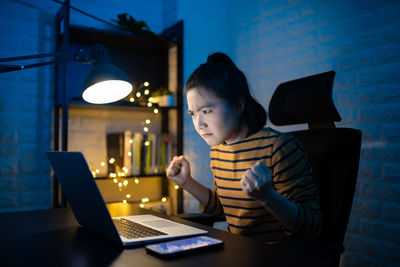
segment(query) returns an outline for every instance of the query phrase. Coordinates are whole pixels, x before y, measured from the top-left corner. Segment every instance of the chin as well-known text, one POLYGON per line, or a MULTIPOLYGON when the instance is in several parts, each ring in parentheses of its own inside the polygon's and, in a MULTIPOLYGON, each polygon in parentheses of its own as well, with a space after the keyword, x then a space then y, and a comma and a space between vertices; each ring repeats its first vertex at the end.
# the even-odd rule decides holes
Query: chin
POLYGON ((210 146, 215 146, 220 144, 224 141, 213 140, 207 139, 209 140, 205 139, 206 143, 210 146))

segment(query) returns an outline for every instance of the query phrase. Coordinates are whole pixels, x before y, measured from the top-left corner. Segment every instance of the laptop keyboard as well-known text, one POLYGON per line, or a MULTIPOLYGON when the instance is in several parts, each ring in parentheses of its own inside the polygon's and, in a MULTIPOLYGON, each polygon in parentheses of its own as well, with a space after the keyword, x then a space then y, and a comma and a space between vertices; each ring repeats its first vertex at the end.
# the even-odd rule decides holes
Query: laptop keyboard
POLYGON ((113 219, 113 221, 116 227, 119 234, 127 238, 131 239, 133 238, 148 237, 164 235, 168 235, 167 234, 145 226, 126 219, 124 218, 120 218, 122 219, 113 219))

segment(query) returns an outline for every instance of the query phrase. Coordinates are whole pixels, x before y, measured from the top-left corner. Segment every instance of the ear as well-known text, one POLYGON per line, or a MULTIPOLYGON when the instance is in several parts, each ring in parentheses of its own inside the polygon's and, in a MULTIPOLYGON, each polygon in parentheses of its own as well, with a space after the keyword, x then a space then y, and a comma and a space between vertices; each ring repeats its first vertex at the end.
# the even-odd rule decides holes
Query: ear
POLYGON ((239 99, 237 102, 236 109, 237 107, 237 113, 239 117, 243 112, 245 107, 245 101, 243 99, 239 99))

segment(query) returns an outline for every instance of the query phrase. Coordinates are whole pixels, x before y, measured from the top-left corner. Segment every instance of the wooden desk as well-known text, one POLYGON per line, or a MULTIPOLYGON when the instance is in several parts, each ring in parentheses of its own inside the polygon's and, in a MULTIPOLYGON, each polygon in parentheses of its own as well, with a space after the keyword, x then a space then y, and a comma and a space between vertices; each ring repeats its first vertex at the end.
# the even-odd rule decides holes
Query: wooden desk
POLYGON ((248 238, 231 234, 214 228, 201 225, 177 218, 163 215, 128 204, 109 204, 109 209, 112 216, 119 216, 137 214, 155 214, 179 222, 207 230, 209 236, 224 240, 225 244, 223 249, 204 252, 170 260, 163 260, 146 253, 144 247, 123 248, 80 226, 76 221, 70 209, 57 209, 0 214, 0 266, 69 266, 73 267, 88 266, 136 266, 140 267, 155 266, 180 266, 191 267, 200 266, 205 267, 222 266, 319 266, 325 262, 318 256, 312 256, 302 252, 298 245, 287 244, 283 245, 267 245, 262 242, 248 238))

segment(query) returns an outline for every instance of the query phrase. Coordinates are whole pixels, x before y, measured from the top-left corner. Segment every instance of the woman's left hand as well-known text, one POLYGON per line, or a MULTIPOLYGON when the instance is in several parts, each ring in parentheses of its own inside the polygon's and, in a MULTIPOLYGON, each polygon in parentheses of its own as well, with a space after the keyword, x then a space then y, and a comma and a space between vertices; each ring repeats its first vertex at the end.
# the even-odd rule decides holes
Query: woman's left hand
POLYGON ((242 176, 240 183, 241 187, 245 193, 249 196, 254 198, 258 200, 263 200, 261 199, 267 198, 273 188, 272 183, 272 178, 269 169, 263 162, 259 161, 246 171, 242 176))

